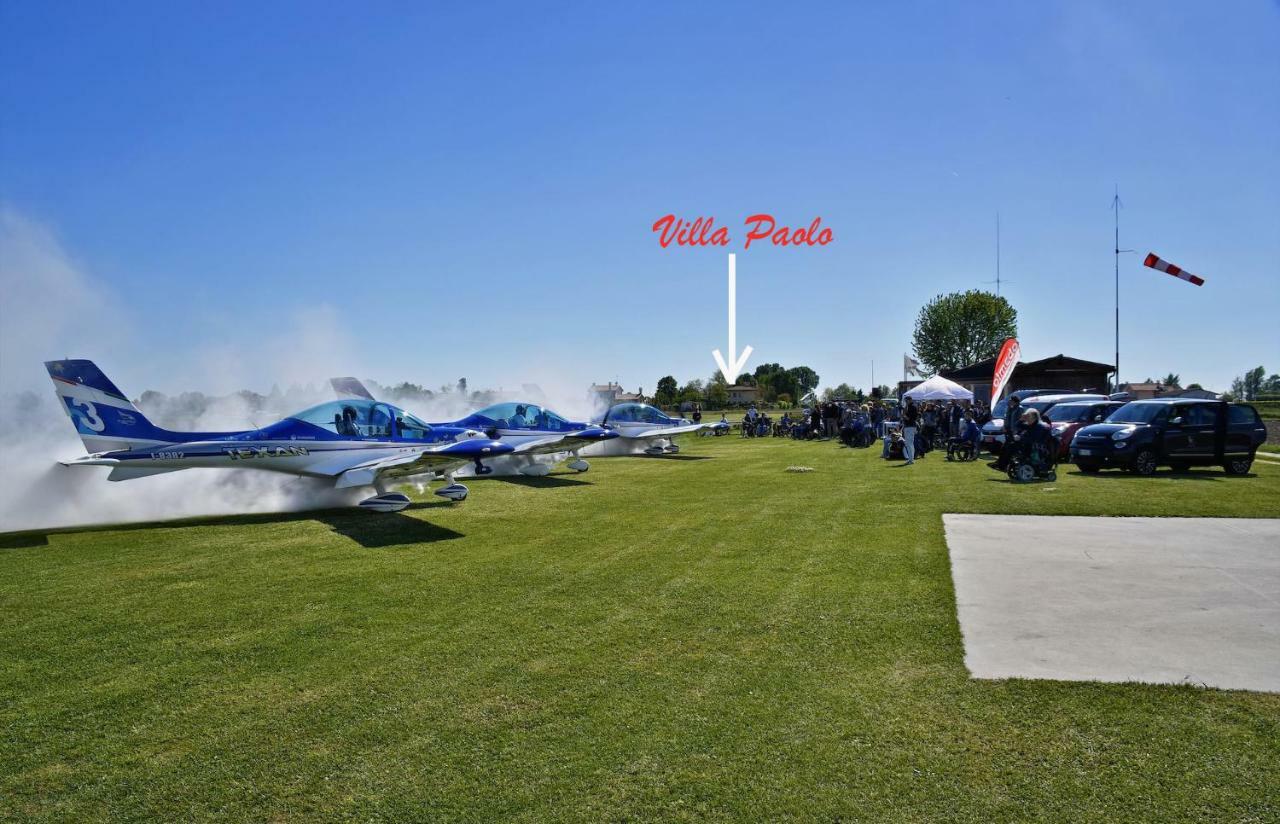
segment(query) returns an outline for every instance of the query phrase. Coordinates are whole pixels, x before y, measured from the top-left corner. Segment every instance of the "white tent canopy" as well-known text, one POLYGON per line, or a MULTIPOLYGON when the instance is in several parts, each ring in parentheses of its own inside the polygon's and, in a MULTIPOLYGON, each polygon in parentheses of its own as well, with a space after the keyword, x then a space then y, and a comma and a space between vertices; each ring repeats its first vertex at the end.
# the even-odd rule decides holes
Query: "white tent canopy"
POLYGON ((963 400, 972 401, 973 393, 956 383, 940 376, 933 376, 905 393, 905 396, 917 400, 963 400))

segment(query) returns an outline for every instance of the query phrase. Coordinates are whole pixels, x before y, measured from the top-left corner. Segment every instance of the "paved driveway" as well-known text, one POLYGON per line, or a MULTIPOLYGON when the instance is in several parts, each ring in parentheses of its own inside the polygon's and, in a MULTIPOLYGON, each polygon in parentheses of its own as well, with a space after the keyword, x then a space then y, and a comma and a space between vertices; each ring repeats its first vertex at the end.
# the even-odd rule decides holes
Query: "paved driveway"
POLYGON ((1280 519, 1054 517, 982 515, 943 515, 968 669, 974 677, 1189 683, 1223 688, 1280 692, 1280 519))

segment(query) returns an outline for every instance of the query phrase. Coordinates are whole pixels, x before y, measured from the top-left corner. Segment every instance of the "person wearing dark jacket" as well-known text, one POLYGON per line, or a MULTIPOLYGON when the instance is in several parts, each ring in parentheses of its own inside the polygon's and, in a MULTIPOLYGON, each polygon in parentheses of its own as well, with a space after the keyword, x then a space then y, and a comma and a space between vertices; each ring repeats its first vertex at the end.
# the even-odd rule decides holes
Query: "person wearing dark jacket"
POLYGON ((1020 405, 1020 399, 1016 396, 1012 396, 1008 399, 1006 412, 1003 419, 1003 429, 1004 441, 1001 452, 996 461, 990 463, 989 466, 1000 471, 1005 471, 1008 467, 1009 451, 1020 430, 1021 426, 1019 419, 1020 405))
POLYGON ((903 423, 904 455, 907 465, 915 463, 915 441, 919 420, 919 411, 912 398, 907 397, 902 419, 903 423))

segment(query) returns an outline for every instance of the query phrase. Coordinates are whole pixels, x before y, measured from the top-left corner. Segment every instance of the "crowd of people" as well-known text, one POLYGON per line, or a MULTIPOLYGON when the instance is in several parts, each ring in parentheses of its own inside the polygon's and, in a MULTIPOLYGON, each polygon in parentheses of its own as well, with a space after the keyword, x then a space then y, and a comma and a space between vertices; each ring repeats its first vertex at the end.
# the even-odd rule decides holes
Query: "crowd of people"
MULTIPOLYGON (((948 460, 977 460, 982 447, 982 426, 991 420, 991 410, 981 401, 916 401, 908 396, 901 403, 872 399, 863 402, 835 400, 805 405, 798 411, 786 410, 772 417, 752 404, 745 413, 738 432, 744 438, 837 439, 847 447, 869 447, 878 440, 882 443, 882 458, 914 464, 917 458, 933 450, 945 450, 948 460)), ((1004 472, 1016 456, 1048 451, 1052 436, 1048 425, 1034 408, 1020 412, 1018 398, 1012 397, 1003 424, 1004 442, 1015 447, 1002 450, 999 458, 988 465, 1004 472)), ((728 430, 730 425, 722 412, 718 426, 728 430)), ((701 422, 701 409, 695 406, 692 420, 701 422)))
POLYGON ((866 447, 878 440, 882 442, 882 457, 914 462, 917 456, 936 449, 945 449, 950 458, 975 459, 981 447, 981 426, 990 420, 990 411, 983 403, 964 401, 926 401, 919 403, 907 397, 902 404, 873 399, 863 402, 835 400, 807 405, 798 411, 785 411, 773 418, 753 405, 746 410, 739 432, 742 437, 787 437, 799 439, 837 439, 849 447, 866 447))

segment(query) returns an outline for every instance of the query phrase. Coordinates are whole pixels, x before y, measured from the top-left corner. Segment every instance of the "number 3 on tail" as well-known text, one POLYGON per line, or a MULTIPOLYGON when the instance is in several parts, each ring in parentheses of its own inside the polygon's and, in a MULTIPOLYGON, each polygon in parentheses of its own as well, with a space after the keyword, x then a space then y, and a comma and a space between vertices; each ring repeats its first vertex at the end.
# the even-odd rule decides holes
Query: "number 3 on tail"
POLYGON ((75 412, 83 425, 94 432, 102 432, 105 428, 105 423, 98 414, 95 405, 91 402, 68 398, 68 404, 75 412))

